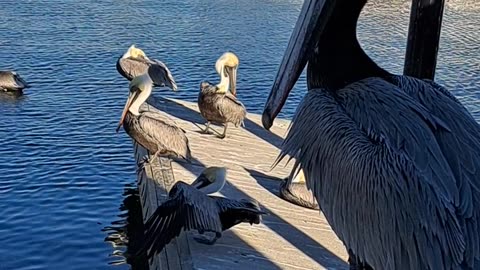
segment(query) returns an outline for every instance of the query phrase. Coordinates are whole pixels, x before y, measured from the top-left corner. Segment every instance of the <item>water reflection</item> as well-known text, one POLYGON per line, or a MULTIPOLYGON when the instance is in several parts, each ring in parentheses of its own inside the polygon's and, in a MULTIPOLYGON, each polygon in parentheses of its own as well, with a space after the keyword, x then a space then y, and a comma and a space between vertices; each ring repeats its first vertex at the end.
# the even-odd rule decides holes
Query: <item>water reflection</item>
POLYGON ((113 251, 110 256, 114 259, 108 263, 111 265, 121 265, 127 263, 131 266, 133 270, 141 270, 148 269, 148 265, 147 260, 143 257, 136 257, 132 255, 140 248, 144 238, 143 230, 142 213, 140 202, 140 196, 135 182, 131 184, 126 184, 122 196, 125 198, 119 208, 120 213, 118 215, 119 219, 112 222, 110 226, 105 227, 101 230, 108 233, 104 240, 112 245, 113 251))
POLYGON ((24 91, 16 91, 6 92, 0 91, 0 104, 20 104, 28 100, 28 96, 27 96, 22 92, 24 91))

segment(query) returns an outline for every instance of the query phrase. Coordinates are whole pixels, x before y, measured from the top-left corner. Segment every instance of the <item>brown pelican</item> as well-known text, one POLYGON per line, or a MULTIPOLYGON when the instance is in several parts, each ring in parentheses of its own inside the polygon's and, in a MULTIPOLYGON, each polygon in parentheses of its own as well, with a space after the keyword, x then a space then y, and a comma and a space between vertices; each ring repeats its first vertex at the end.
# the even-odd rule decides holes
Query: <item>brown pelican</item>
POLYGON ((198 98, 198 104, 201 114, 207 121, 206 127, 204 132, 207 133, 211 122, 224 124, 224 132, 220 137, 225 139, 228 123, 232 123, 237 127, 240 125, 244 125, 244 119, 246 116, 246 110, 244 106, 236 97, 236 71, 239 65, 239 61, 236 55, 230 52, 226 52, 216 61, 215 68, 221 79, 219 84, 215 85, 212 85, 208 82, 202 82, 200 86, 200 90, 198 98))
POLYGON ((143 248, 137 253, 141 254, 150 248, 148 255, 149 258, 163 249, 171 240, 179 235, 182 230, 197 230, 201 235, 205 232, 215 232, 215 237, 211 240, 206 240, 203 238, 194 238, 198 241, 207 244, 214 244, 216 240, 222 236, 222 232, 242 222, 253 224, 259 224, 261 220, 261 215, 265 213, 260 208, 256 201, 243 199, 238 201, 213 195, 220 191, 226 183, 226 168, 222 167, 209 167, 203 171, 197 179, 190 185, 184 182, 180 181, 175 184, 169 192, 169 199, 159 206, 145 224, 146 230, 146 242, 143 248))
POLYGON ((24 89, 29 87, 29 86, 25 81, 23 78, 21 78, 19 74, 13 71, 0 71, 0 91, 21 91, 24 89))
POLYGON ((444 87, 432 81, 391 74, 377 65, 362 49, 356 37, 357 20, 367 0, 306 0, 304 4, 265 107, 262 120, 265 128, 270 128, 293 86, 307 63, 308 91, 298 107, 278 161, 289 155, 296 160, 295 166, 304 170, 307 186, 313 191, 321 209, 334 231, 349 250, 351 266, 378 269, 480 269, 480 126, 462 104, 444 87))
POLYGON ((130 83, 130 92, 116 131, 118 131, 122 124, 127 134, 151 153, 155 153, 153 157, 147 162, 152 162, 157 156, 164 156, 183 159, 190 160, 191 156, 188 139, 185 134, 184 130, 178 127, 171 121, 167 118, 157 113, 149 112, 139 112, 140 105, 144 103, 151 94, 153 83, 147 72, 145 74, 135 77, 130 83))
POLYGON ((145 73, 148 71, 148 73, 153 81, 154 86, 168 87, 175 91, 177 90, 177 85, 170 71, 164 63, 158 60, 153 59, 149 59, 144 52, 140 49, 132 45, 123 56, 118 58, 116 66, 118 72, 124 77, 129 80, 132 80, 133 78, 145 73))
POLYGON ((311 190, 308 190, 305 181, 303 170, 300 170, 295 177, 287 177, 281 181, 279 189, 280 197, 285 200, 300 206, 307 208, 318 210, 319 208, 318 204, 311 190))

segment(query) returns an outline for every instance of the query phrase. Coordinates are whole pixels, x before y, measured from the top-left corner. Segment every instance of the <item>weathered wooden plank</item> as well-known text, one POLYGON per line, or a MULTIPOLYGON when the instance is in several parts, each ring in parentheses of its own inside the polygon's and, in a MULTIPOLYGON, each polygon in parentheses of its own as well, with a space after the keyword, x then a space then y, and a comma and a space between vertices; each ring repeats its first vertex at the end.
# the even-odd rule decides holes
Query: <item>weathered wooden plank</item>
MULTIPOLYGON (((169 159, 160 158, 152 163, 147 165, 143 171, 139 173, 138 182, 141 199, 144 222, 149 218, 160 204, 168 198, 168 192, 175 183, 171 162, 169 159)), ((190 249, 186 235, 183 232, 179 237, 175 239, 169 244, 165 248, 161 253, 153 257, 148 264, 151 270, 157 269, 164 270, 188 270, 193 269, 193 265, 191 257, 190 249)), ((136 162, 140 162, 145 155, 149 154, 146 150, 135 142, 133 142, 136 162)))
POLYGON ((434 79, 438 52, 442 18, 444 5, 445 0, 413 0, 411 10, 408 38, 404 69, 404 75, 412 76, 424 79, 434 79))

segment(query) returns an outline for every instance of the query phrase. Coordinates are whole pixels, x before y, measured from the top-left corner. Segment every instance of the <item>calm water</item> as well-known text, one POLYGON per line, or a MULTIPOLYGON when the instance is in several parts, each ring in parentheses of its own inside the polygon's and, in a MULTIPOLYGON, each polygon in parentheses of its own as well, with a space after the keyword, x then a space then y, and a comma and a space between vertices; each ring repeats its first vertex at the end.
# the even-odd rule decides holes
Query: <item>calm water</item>
MULTIPOLYGON (((127 264, 112 266, 122 260, 121 254, 124 237, 124 227, 132 213, 125 205, 131 198, 123 194, 134 186, 135 176, 131 142, 124 132, 116 134, 115 128, 126 97, 128 83, 115 71, 115 61, 133 42, 150 55, 167 63, 176 78, 181 92, 168 95, 195 101, 200 81, 206 79, 215 81, 214 60, 226 50, 234 50, 240 56, 239 81, 239 96, 250 112, 260 113, 303 1, 228 0, 134 1, 40 0, 0 1, 0 69, 15 68, 32 86, 21 99, 0 94, 0 269, 129 269, 127 264)), ((437 75, 437 80, 447 86, 480 118, 479 33, 480 12, 447 8, 444 23, 437 75)), ((407 29, 409 3, 400 1, 386 4, 370 3, 361 20, 360 40, 372 57, 390 71, 401 73, 407 29)), ((305 81, 302 77, 282 113, 282 117, 291 117, 305 90, 305 81)))

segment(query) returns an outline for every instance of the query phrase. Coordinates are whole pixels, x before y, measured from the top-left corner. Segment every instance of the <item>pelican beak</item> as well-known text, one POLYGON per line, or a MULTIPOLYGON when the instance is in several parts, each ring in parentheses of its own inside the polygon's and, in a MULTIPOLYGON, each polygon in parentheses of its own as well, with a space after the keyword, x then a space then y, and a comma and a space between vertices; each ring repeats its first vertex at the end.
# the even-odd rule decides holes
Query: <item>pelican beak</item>
POLYGON ((337 1, 333 0, 305 0, 304 4, 301 11, 293 32, 291 36, 285 53, 273 85, 266 103, 262 117, 262 124, 269 131, 275 118, 281 110, 289 94, 302 72, 307 63, 308 59, 326 26, 328 21, 337 1))
POLYGON ((218 185, 219 183, 219 188, 223 187, 223 185, 226 180, 227 169, 224 167, 217 167, 213 166, 205 169, 200 175, 191 185, 198 189, 205 187, 212 184, 216 182, 218 185))
POLYGON ((235 96, 236 96, 236 86, 237 74, 237 70, 238 66, 234 66, 232 67, 226 66, 225 69, 226 74, 228 75, 230 88, 230 92, 235 96))
POLYGON ((137 98, 140 91, 141 90, 137 89, 129 92, 129 95, 122 113, 120 120, 116 129, 117 134, 120 128, 123 124, 124 119, 129 109, 132 104, 137 98))

